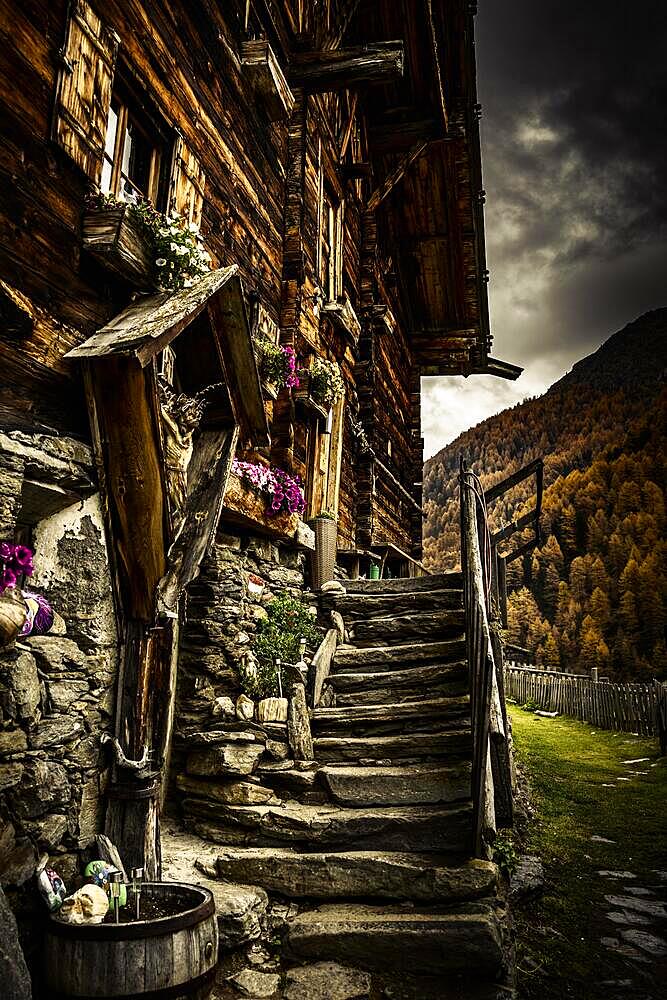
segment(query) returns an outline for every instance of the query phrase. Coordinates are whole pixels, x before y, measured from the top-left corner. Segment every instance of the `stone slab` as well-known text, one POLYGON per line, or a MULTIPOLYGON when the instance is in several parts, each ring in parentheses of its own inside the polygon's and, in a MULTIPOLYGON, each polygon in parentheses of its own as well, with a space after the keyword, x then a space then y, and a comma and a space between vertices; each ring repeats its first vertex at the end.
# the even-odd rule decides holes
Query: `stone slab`
POLYGON ((316 958, 335 961, 370 970, 402 970, 412 973, 416 967, 424 974, 431 974, 474 971, 478 977, 495 976, 502 967, 504 957, 499 923, 493 908, 479 902, 453 907, 446 912, 422 912, 394 907, 377 907, 359 904, 327 904, 315 910, 299 914, 289 925, 286 943, 288 952, 300 959, 316 958))
POLYGON ((471 809, 468 803, 451 806, 377 807, 363 809, 348 809, 334 806, 306 805, 291 801, 281 806, 257 806, 253 807, 231 806, 189 798, 182 803, 185 814, 205 819, 219 828, 222 838, 225 831, 238 836, 229 843, 244 843, 248 846, 269 846, 273 844, 302 843, 328 845, 344 845, 350 850, 358 848, 378 850, 409 850, 459 853, 469 849, 471 834, 471 809))
POLYGON ((333 962, 319 962, 314 964, 290 969, 287 973, 284 996, 285 1000, 369 1000, 371 987, 371 977, 367 972, 342 966, 333 962))
POLYGON ((353 807, 361 807, 369 805, 384 805, 431 804, 468 799, 471 793, 471 765, 464 764, 458 767, 446 767, 435 765, 418 765, 399 767, 322 767, 319 773, 331 796, 339 803, 353 807))
POLYGON ((280 848, 221 850, 216 865, 220 876, 231 881, 243 878, 261 886, 268 891, 294 898, 330 899, 354 898, 401 899, 426 902, 457 902, 474 900, 495 893, 498 880, 498 869, 493 863, 479 860, 470 861, 458 866, 447 866, 435 855, 360 851, 317 853, 300 853, 296 850, 280 848))

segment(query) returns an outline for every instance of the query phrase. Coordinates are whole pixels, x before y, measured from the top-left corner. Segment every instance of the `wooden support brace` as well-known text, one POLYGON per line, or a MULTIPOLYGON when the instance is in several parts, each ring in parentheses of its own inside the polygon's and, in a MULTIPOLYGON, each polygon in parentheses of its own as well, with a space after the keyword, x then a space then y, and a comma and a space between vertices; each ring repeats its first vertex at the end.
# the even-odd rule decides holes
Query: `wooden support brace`
POLYGON ((384 200, 391 192, 396 185, 404 176, 410 167, 422 154, 429 144, 429 141, 418 141, 400 160, 396 167, 389 174, 380 186, 373 191, 367 203, 367 209, 374 212, 384 200))

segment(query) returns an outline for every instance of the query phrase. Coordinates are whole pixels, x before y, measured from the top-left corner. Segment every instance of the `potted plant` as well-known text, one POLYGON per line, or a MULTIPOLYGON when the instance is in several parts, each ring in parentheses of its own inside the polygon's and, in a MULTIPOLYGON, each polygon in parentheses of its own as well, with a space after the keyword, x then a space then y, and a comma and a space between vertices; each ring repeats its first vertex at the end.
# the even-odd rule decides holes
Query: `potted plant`
POLYGON ((337 552, 337 522, 335 513, 330 510, 323 510, 314 520, 315 542, 315 550, 313 566, 313 586, 315 590, 321 589, 323 584, 333 579, 337 552))
POLYGON ((314 412, 322 419, 326 419, 327 413, 333 405, 345 392, 345 385, 338 364, 323 358, 316 357, 310 368, 304 368, 299 371, 300 386, 295 393, 295 400, 314 412))
POLYGON ((265 395, 275 400, 281 388, 295 388, 299 386, 299 377, 296 370, 296 355, 293 347, 277 345, 267 339, 263 338, 257 341, 257 347, 260 375, 265 395))
POLYGON ((189 287, 211 269, 211 256, 205 249, 197 226, 174 214, 167 216, 157 211, 149 202, 124 200, 108 194, 96 194, 87 201, 83 222, 83 246, 107 267, 144 289, 150 287, 160 290, 174 290, 189 287))
POLYGON ((259 492, 266 495, 268 504, 265 512, 268 517, 284 512, 291 514, 301 514, 305 506, 303 491, 299 477, 293 477, 283 470, 263 465, 234 459, 232 466, 232 473, 242 481, 247 483, 259 492))

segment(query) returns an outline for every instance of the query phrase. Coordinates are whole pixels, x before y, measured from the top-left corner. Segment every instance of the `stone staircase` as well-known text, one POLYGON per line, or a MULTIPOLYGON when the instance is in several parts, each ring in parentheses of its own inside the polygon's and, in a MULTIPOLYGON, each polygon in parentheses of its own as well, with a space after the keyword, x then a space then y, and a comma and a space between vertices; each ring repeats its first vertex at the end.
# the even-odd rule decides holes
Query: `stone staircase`
MULTIPOLYGON (((229 794, 214 792, 220 779, 188 777, 179 779, 189 829, 221 846, 216 867, 220 879, 260 886, 273 895, 298 901, 300 911, 289 923, 283 942, 283 953, 297 962, 330 961, 371 971, 374 975, 441 977, 441 998, 507 995, 503 905, 497 896, 498 872, 492 863, 472 858, 471 736, 461 575, 451 574, 406 580, 349 582, 344 593, 324 596, 324 608, 342 612, 350 642, 338 647, 328 680, 327 707, 314 708, 311 720, 315 761, 264 760, 235 784, 248 786, 248 803, 229 802, 229 794)), ((197 772, 197 761, 189 759, 188 770, 197 772)))

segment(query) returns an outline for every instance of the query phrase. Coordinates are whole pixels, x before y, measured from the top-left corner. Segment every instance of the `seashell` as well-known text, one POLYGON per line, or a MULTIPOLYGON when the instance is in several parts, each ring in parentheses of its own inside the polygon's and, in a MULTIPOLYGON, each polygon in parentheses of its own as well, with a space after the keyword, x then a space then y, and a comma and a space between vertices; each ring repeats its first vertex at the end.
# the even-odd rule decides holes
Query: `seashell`
POLYGON ((97 924, 102 922, 108 911, 109 905, 107 894, 101 887, 94 885, 85 885, 63 901, 58 915, 63 921, 73 924, 97 924))
POLYGON ((10 588, 0 595, 0 647, 8 645, 15 640, 26 621, 28 609, 26 603, 21 594, 16 588, 10 588))

